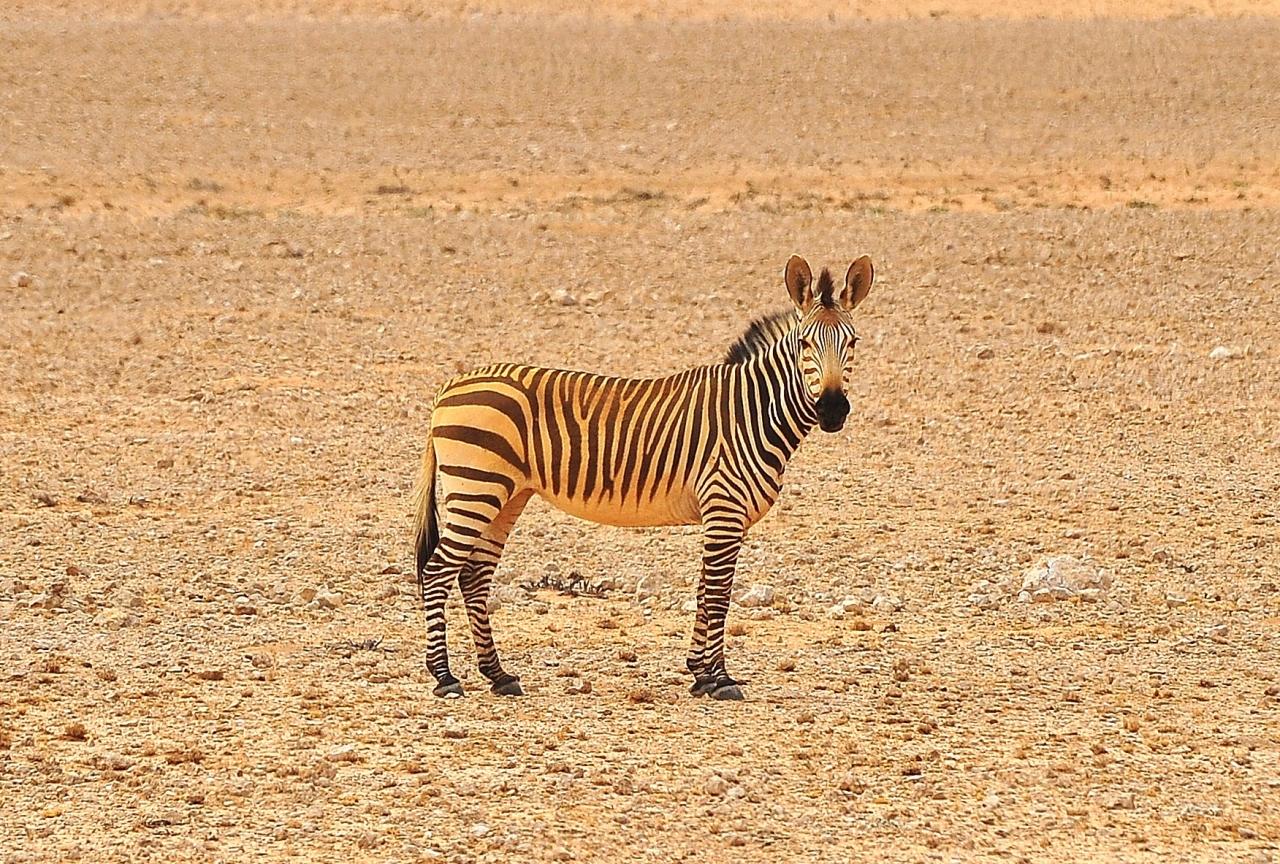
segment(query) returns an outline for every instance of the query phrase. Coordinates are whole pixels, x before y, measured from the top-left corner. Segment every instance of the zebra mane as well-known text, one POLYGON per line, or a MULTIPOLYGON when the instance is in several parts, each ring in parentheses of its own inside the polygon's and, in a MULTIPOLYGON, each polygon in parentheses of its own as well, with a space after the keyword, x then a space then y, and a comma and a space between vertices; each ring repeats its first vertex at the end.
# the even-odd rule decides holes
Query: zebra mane
POLYGON ((724 362, 728 364, 742 364, 763 353, 776 344, 795 327, 799 320, 798 310, 791 308, 756 319, 730 348, 724 362))

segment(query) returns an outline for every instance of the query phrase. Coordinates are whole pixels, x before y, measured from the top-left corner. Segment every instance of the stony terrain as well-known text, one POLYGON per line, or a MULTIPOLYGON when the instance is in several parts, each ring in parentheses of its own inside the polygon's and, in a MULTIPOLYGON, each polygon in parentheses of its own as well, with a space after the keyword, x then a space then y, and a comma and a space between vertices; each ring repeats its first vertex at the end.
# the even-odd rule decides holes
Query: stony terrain
POLYGON ((758 21, 729 18, 717 3, 616 4, 614 16, 554 15, 572 5, 488 3, 414 16, 407 4, 269 3, 275 14, 245 23, 238 2, 107 3, 92 22, 64 3, 24 0, 0 15, 0 861, 240 860, 1269 861, 1280 859, 1280 259, 1280 22, 1264 4, 1135 5, 1137 21, 1083 15, 1008 21, 999 2, 908 6, 911 15, 799 16, 800 4, 774 3, 758 21), (530 695, 500 702, 480 686, 460 608, 450 608, 455 669, 473 695, 451 703, 431 699, 409 558, 409 498, 436 387, 455 370, 501 358, 643 375, 716 360, 749 319, 782 305, 781 265, 793 250, 837 268, 867 251, 879 281, 860 313, 861 351, 850 425, 802 447, 780 506, 750 535, 730 642, 730 669, 750 682, 744 704, 692 699, 682 667, 699 541, 695 529, 623 531, 580 523, 534 502, 509 546, 494 618, 499 647, 530 695))

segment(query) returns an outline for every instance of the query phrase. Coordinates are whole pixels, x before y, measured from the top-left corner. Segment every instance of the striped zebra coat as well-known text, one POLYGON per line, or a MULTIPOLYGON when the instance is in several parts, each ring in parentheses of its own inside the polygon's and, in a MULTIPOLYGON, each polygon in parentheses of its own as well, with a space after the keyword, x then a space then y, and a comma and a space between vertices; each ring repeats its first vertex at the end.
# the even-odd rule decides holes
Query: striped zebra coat
POLYGON ((460 696, 463 688, 450 671, 446 647, 445 603, 454 580, 460 585, 478 655, 479 669, 499 695, 521 695, 520 680, 501 667, 489 625, 487 603, 493 573, 515 522, 534 493, 572 515, 600 523, 625 526, 703 525, 704 547, 692 641, 686 664, 694 677, 693 692, 721 699, 742 699, 741 686, 726 673, 723 636, 737 557, 746 531, 768 512, 781 491, 786 463, 815 424, 829 433, 841 429, 849 411, 847 391, 857 337, 849 314, 871 290, 874 269, 865 255, 850 266, 839 291, 825 268, 816 283, 805 260, 792 255, 783 277, 795 308, 754 322, 721 363, 654 379, 632 379, 509 364, 487 366, 453 378, 437 395, 416 501, 417 572, 427 620, 427 667, 437 681, 436 696, 460 696))

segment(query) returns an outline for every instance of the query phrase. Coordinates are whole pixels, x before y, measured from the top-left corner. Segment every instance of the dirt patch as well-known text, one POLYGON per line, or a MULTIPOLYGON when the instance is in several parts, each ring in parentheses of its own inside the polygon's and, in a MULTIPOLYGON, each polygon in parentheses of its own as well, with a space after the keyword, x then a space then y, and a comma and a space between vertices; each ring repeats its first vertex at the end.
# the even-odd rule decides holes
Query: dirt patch
POLYGON ((818 23, 280 19, 257 26, 177 17, 93 24, 35 17, 7 29, 0 67, 0 469, 0 845, 9 859, 620 860, 735 856, 744 860, 1266 860, 1280 845, 1277 498, 1280 494, 1277 215, 1276 28, 1274 21, 885 21, 871 29, 818 23), (457 369, 507 359, 644 376, 717 359, 750 319, 784 304, 780 267, 792 251, 834 267, 871 253, 879 281, 859 313, 861 353, 849 427, 803 445, 778 508, 751 533, 739 580, 773 588, 769 605, 734 608, 730 671, 748 680, 748 702, 729 706, 691 698, 683 671, 698 532, 601 529, 531 504, 504 559, 495 637, 530 696, 502 702, 484 692, 457 603, 449 609, 455 671, 472 695, 455 703, 431 699, 409 553, 410 495, 436 386, 457 369), (1054 556, 1071 556, 1071 583, 1035 574, 1054 556))

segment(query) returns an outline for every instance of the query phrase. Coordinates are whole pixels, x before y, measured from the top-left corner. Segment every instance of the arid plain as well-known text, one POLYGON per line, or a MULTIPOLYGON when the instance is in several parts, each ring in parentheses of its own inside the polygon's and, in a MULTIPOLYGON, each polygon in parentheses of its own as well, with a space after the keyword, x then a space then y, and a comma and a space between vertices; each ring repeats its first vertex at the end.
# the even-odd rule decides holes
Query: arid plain
POLYGON ((1280 24, 1275 3, 1096 3, 1073 15, 1049 3, 817 4, 776 1, 743 18, 727 3, 624 2, 586 16, 578 4, 485 2, 425 12, 409 3, 19 2, 0 12, 0 860, 799 861, 1274 861, 1280 858, 1280 101, 1280 24), (450 606, 450 640, 467 699, 433 700, 411 570, 410 498, 435 390, 457 369, 507 359, 644 376, 717 360, 750 319, 784 305, 781 266, 792 251, 835 269, 868 252, 879 278, 864 307, 851 423, 802 447, 778 508, 751 533, 739 584, 774 588, 773 603, 731 612, 730 670, 750 683, 740 705, 693 699, 683 670, 699 532, 599 528, 532 504, 510 543, 494 618, 499 649, 530 695, 501 701, 481 686, 459 604, 450 606), (1018 599, 1027 568, 1064 554, 1099 576, 1101 587, 1038 603, 1018 599))

